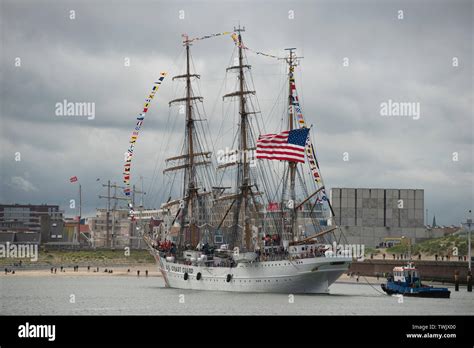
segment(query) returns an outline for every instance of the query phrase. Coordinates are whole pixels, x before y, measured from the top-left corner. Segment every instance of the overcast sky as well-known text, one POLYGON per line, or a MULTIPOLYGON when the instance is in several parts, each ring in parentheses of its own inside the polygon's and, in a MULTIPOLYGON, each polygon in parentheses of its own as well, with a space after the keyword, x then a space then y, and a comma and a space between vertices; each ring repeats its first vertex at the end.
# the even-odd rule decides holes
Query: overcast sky
MULTIPOLYGON (((472 78, 473 14, 472 1, 301 1, 297 2, 223 1, 1 1, 1 140, 0 203, 41 203, 58 204, 71 216, 68 201, 77 197, 77 184, 68 183, 71 176, 77 176, 83 186, 84 212, 90 215, 103 204, 96 195, 106 193, 100 185, 108 179, 120 183, 124 154, 137 115, 147 94, 161 71, 176 75, 183 70, 181 34, 186 32, 192 37, 232 30, 239 22, 246 27, 243 40, 253 49, 281 56, 285 47, 296 47, 303 59, 297 73, 297 82, 307 122, 313 125, 315 143, 327 187, 416 188, 425 190, 425 207, 429 209, 430 223, 434 212, 438 224, 459 224, 473 204, 473 82, 472 78), (96 116, 90 120, 86 117, 57 117, 54 106, 65 99, 72 102, 95 102, 96 116), (380 104, 389 101, 420 103, 420 118, 380 116, 380 104), (126 57, 130 58, 130 67, 123 66, 126 57), (349 153, 349 161, 343 161, 343 152, 349 153), (349 58, 349 66, 343 67, 344 57, 349 58), (21 66, 15 66, 16 57, 21 58, 21 66), (398 19, 399 10, 403 11, 404 19, 398 19), (458 153, 458 161, 453 161, 453 152, 458 153), (70 19, 71 10, 75 11, 75 19, 70 19), (294 11, 294 19, 289 18, 289 11, 294 11), (19 151, 22 160, 14 160, 19 151), (459 66, 452 66, 455 56, 459 66), (184 19, 180 19, 180 10, 184 11, 184 19)), ((184 124, 170 116, 168 101, 179 96, 180 90, 168 76, 152 104, 136 146, 132 172, 133 183, 142 175, 149 205, 159 206, 161 175, 154 179, 155 163, 161 162, 165 154, 177 154, 179 149, 163 146, 163 139, 169 139, 172 129, 178 137, 184 124)), ((222 83, 234 47, 229 36, 200 41, 192 46, 193 60, 201 77, 200 92, 204 97, 212 143, 223 146, 231 126, 219 133, 222 122, 222 83)), ((247 52, 267 131, 278 131, 280 116, 273 107, 280 91, 284 69, 283 63, 247 52)))

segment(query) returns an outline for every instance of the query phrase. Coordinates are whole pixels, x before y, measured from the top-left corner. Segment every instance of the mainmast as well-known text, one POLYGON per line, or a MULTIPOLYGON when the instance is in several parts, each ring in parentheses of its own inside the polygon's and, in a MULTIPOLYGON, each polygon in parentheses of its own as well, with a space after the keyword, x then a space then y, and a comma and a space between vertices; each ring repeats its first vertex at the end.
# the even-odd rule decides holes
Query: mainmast
POLYGON ((168 159, 169 160, 184 159, 186 164, 166 169, 165 171, 184 169, 183 199, 180 206, 180 233, 178 237, 178 244, 182 247, 185 241, 185 237, 184 232, 187 218, 188 222, 188 226, 190 233, 190 242, 195 246, 198 242, 199 236, 198 234, 195 213, 195 206, 198 189, 196 183, 196 172, 195 168, 197 164, 207 164, 207 162, 195 162, 194 156, 205 155, 205 153, 194 153, 194 141, 193 137, 195 129, 193 114, 193 101, 198 100, 202 101, 203 97, 193 96, 191 81, 192 77, 200 78, 198 74, 191 74, 190 69, 190 41, 187 35, 183 35, 183 44, 186 50, 186 74, 173 77, 173 79, 185 79, 186 83, 186 97, 177 99, 170 101, 170 105, 173 103, 180 103, 185 102, 186 118, 186 143, 184 155, 168 159))
POLYGON ((243 239, 239 245, 247 250, 251 250, 251 241, 252 233, 250 227, 249 204, 249 196, 252 195, 250 179, 250 171, 248 153, 248 126, 248 117, 249 113, 246 104, 246 96, 250 94, 255 94, 255 91, 247 91, 246 87, 244 69, 249 69, 250 66, 244 64, 243 48, 244 49, 241 33, 245 31, 245 27, 241 28, 239 24, 239 27, 233 29, 238 35, 238 65, 230 67, 226 70, 236 69, 238 71, 239 87, 238 91, 224 95, 224 98, 229 97, 239 97, 239 103, 240 124, 239 135, 239 148, 240 160, 238 161, 237 178, 237 191, 236 202, 233 213, 233 228, 231 244, 233 247, 238 242, 237 238, 239 225, 239 218, 242 211, 243 229, 243 239))
POLYGON ((188 192, 187 207, 188 211, 189 227, 191 231, 191 240, 194 240, 193 235, 195 224, 193 213, 193 203, 196 190, 194 162, 193 137, 194 120, 192 116, 191 93, 190 59, 190 44, 187 37, 185 41, 186 51, 186 125, 188 145, 188 169, 187 167, 188 175, 188 192))

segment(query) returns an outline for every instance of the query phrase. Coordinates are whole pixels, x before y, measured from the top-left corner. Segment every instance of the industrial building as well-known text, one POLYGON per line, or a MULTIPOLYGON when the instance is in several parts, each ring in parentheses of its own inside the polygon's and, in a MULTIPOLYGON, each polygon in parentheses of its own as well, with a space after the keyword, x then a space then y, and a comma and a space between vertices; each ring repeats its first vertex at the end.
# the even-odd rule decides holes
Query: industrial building
POLYGON ((331 202, 336 215, 336 221, 337 225, 352 226, 377 227, 411 227, 415 228, 424 226, 424 190, 420 189, 380 189, 346 188, 333 188, 331 191, 331 202))
POLYGON ((386 238, 406 238, 412 244, 426 239, 440 237, 444 234, 442 229, 426 228, 424 220, 424 189, 391 189, 369 188, 332 188, 330 192, 330 199, 335 215, 334 223, 339 225, 349 244, 363 244, 369 247, 375 247, 383 243, 386 238))

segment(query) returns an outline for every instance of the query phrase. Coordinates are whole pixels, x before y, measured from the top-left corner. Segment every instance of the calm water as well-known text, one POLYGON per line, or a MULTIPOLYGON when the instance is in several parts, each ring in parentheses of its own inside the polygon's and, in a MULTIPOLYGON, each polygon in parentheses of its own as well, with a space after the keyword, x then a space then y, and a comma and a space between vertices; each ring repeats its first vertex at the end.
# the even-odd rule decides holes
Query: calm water
POLYGON ((174 314, 247 315, 369 315, 373 314, 388 315, 425 315, 474 314, 474 293, 467 293, 465 287, 458 293, 451 288, 451 299, 404 298, 404 303, 398 303, 398 298, 381 294, 367 284, 353 284, 337 283, 330 287, 331 295, 295 295, 293 303, 289 303, 288 295, 274 294, 245 294, 218 292, 203 292, 164 288, 163 280, 157 277, 141 278, 122 276, 66 276, 56 277, 52 276, 36 277, 7 276, 0 278, 0 314, 5 315, 168 315, 174 314), (70 303, 71 295, 75 295, 75 303, 70 303), (180 303, 180 295, 184 295, 184 303, 180 303))

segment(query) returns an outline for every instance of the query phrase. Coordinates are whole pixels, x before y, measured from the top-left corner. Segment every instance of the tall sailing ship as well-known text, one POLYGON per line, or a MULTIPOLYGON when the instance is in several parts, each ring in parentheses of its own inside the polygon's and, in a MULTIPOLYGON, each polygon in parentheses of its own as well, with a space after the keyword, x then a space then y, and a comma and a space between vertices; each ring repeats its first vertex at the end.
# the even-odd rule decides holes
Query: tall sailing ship
POLYGON ((185 128, 182 153, 167 159, 164 173, 173 177, 173 183, 178 177, 181 185, 180 198, 169 200, 160 207, 169 214, 164 234, 156 236, 147 233, 144 237, 157 262, 167 287, 186 289, 245 292, 300 293, 327 293, 330 285, 349 268, 352 258, 340 255, 336 257, 327 245, 337 240, 337 226, 327 224, 323 213, 334 215, 324 187, 310 133, 311 129, 306 125, 296 90, 295 69, 301 57, 297 57, 294 48, 287 49, 289 56, 282 58, 287 65, 287 97, 282 131, 265 135, 260 113, 256 108, 256 92, 251 89, 252 81, 242 34, 245 30, 239 26, 232 34, 235 44, 233 65, 226 68, 226 74, 236 74, 236 90, 223 95, 224 102, 237 103, 234 145, 236 149, 217 159, 217 165, 212 159, 211 148, 206 148, 208 132, 201 124, 205 121, 201 114, 203 98, 194 94, 192 81, 201 77, 191 70, 190 48, 193 41, 184 35, 186 66, 184 74, 173 77, 185 81, 185 96, 170 101, 170 107, 177 103, 185 117, 185 128))

